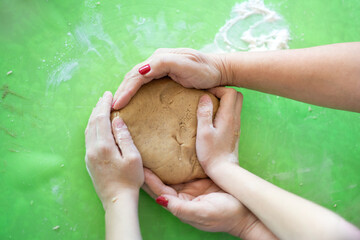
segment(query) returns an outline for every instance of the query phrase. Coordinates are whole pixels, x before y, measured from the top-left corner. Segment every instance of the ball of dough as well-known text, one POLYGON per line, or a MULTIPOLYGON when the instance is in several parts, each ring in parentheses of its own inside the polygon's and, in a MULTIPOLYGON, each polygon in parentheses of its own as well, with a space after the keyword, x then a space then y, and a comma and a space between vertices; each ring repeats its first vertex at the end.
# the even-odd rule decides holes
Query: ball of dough
POLYGON ((199 100, 202 95, 207 94, 212 98, 214 117, 219 105, 219 100, 212 94, 204 90, 188 89, 175 82, 168 78, 151 81, 151 82, 142 86, 127 106, 120 110, 112 112, 111 116, 111 120, 117 116, 121 117, 128 127, 134 142, 142 157, 143 165, 151 170, 166 184, 174 184, 183 183, 198 178, 207 178, 197 158, 195 146, 197 127, 197 108, 199 100))

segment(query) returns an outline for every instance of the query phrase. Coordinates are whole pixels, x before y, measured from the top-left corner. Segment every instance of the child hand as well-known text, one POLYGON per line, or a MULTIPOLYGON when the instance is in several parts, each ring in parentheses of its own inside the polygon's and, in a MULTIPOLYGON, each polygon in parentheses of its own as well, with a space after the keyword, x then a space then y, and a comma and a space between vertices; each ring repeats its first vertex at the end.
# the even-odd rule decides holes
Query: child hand
POLYGON ((125 106, 129 102, 132 97, 142 85, 156 79, 167 76, 185 87, 190 88, 205 89, 226 84, 228 78, 225 72, 222 58, 218 55, 202 53, 192 49, 181 48, 177 49, 157 49, 154 54, 144 62, 137 65, 127 74, 118 89, 114 97, 113 109, 119 109, 125 106))
POLYGON ((85 132, 86 150, 85 160, 88 171, 91 177, 96 191, 103 204, 105 210, 108 203, 119 193, 125 191, 138 191, 144 181, 143 168, 140 154, 133 142, 130 134, 125 124, 122 119, 115 118, 112 123, 112 128, 110 121, 110 115, 112 99, 112 94, 106 91, 103 96, 98 102, 91 115, 85 132))
POLYGON ((229 163, 238 164, 238 144, 240 129, 240 115, 243 97, 241 93, 236 92, 235 90, 230 88, 219 87, 208 90, 221 99, 220 100, 220 105, 214 120, 212 120, 213 110, 212 102, 209 96, 207 95, 202 96, 200 100, 197 113, 198 121, 196 141, 196 150, 198 159, 204 170, 208 176, 212 177, 212 173, 216 170, 218 164, 223 163, 229 163))

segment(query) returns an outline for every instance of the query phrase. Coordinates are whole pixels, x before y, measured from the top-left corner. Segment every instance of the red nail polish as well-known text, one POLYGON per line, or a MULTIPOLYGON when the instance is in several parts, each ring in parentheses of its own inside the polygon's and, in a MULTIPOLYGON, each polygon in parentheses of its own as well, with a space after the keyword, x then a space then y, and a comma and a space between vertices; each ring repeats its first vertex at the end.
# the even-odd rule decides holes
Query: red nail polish
POLYGON ((115 100, 112 104, 111 108, 114 109, 114 106, 116 102, 115 100))
POLYGON ((164 207, 167 207, 168 205, 168 199, 167 199, 163 196, 159 196, 156 200, 156 202, 160 205, 164 207))
POLYGON ((139 70, 138 70, 141 75, 143 75, 149 72, 151 69, 149 64, 147 64, 139 68, 139 70))

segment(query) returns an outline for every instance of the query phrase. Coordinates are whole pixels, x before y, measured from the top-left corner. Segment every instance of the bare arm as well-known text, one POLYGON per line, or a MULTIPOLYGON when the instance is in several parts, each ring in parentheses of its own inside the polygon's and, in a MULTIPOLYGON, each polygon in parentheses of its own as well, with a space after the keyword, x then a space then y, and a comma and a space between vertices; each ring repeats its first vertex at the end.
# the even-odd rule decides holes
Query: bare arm
POLYGON ((191 88, 205 89, 223 85, 228 85, 241 87, 278 95, 292 99, 322 106, 352 111, 360 112, 360 42, 336 44, 302 49, 261 52, 244 52, 220 54, 205 54, 192 49, 158 49, 150 58, 134 67, 125 77, 115 95, 113 107, 117 109, 124 107, 142 85, 156 79, 167 76, 186 87, 191 88))
POLYGON ((240 167, 225 163, 217 166, 216 170, 210 170, 207 172, 216 183, 226 191, 230 193, 238 199, 245 205, 277 236, 281 239, 360 239, 360 231, 354 226, 338 215, 312 202, 284 190, 264 180, 240 167))
POLYGON ((141 239, 140 230, 138 220, 138 200, 139 190, 144 181, 144 176, 141 156, 133 142, 130 134, 123 120, 117 117, 110 123, 110 116, 112 97, 111 92, 105 92, 103 96, 98 102, 91 115, 85 132, 86 152, 85 159, 87 168, 94 185, 96 191, 103 205, 105 211, 106 235, 106 240, 121 239, 141 239))
POLYGON ((309 103, 327 107, 360 112, 360 43, 343 43, 302 49, 262 52, 246 52, 225 54, 221 56, 228 85, 237 86, 277 95, 309 103))
POLYGON ((336 214, 318 205, 277 187, 242 168, 238 164, 237 150, 238 142, 238 136, 240 128, 240 115, 242 100, 240 93, 236 93, 233 89, 216 88, 209 90, 222 99, 220 106, 214 121, 212 121, 212 103, 209 98, 207 101, 200 101, 198 109, 198 124, 196 140, 196 149, 198 158, 207 175, 221 188, 236 198, 242 203, 273 233, 281 239, 360 239, 360 231, 354 226, 336 214))
POLYGON ((139 191, 125 191, 120 193, 115 197, 108 203, 105 215, 106 231, 106 239, 141 239, 140 229, 138 219, 138 199, 139 191))

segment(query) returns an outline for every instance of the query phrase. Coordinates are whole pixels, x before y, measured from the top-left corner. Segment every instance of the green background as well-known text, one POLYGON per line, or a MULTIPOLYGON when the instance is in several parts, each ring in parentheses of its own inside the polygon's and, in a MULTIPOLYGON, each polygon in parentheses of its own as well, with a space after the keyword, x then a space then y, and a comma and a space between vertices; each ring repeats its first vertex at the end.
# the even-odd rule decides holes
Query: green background
MULTIPOLYGON (((136 64, 144 60, 156 49, 162 47, 187 47, 199 49, 212 42, 219 29, 230 16, 231 9, 237 1, 230 0, 222 1, 199 0, 185 1, 101 1, 101 5, 96 5, 97 1, 47 0, 0 0, 0 126, 0 239, 101 239, 104 235, 104 213, 86 170, 84 160, 84 130, 93 107, 105 90, 115 91, 126 73, 136 64), (59 230, 51 230, 59 224, 59 230)), ((252 172, 283 188, 331 209, 360 227, 360 114, 328 109, 243 89, 244 105, 242 113, 242 132, 239 151, 241 165, 252 172)), ((308 1, 270 0, 264 3, 282 15, 288 24, 292 39, 289 44, 290 48, 300 48, 333 43, 360 40, 360 2, 355 0, 308 1)), ((203 232, 181 222, 159 206, 142 191, 138 209, 143 239, 233 239, 228 234, 203 232)))

